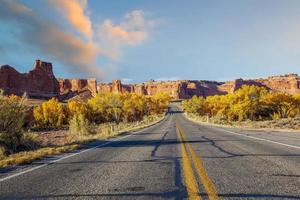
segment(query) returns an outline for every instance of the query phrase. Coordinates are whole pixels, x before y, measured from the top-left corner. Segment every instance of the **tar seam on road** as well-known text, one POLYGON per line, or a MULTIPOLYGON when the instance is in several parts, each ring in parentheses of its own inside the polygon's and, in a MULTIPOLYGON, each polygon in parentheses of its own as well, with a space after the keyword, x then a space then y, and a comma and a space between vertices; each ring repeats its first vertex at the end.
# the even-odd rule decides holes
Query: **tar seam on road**
MULTIPOLYGON (((9 176, 2 178, 0 178, 0 183, 13 178, 33 171, 44 167, 49 165, 60 161, 77 155, 90 151, 96 148, 102 147, 108 144, 121 140, 134 135, 135 133, 139 133, 141 131, 136 131, 138 132, 133 132, 132 134, 128 135, 118 138, 112 140, 96 146, 86 149, 76 153, 71 154, 55 160, 49 162, 35 167, 29 169, 15 174, 13 174, 9 176)), ((158 122, 160 122, 164 120, 166 118, 163 118, 163 119, 158 122)), ((156 123, 153 124, 157 124, 157 121, 156 123)), ((149 125, 148 129, 150 127, 149 125)))
MULTIPOLYGON (((210 200, 220 200, 221 198, 217 195, 217 191, 213 183, 209 177, 202 163, 200 155, 199 157, 193 148, 192 148, 191 144, 187 143, 187 147, 191 155, 191 157, 194 162, 195 168, 207 193, 210 200)), ((186 141, 186 137, 184 132, 181 127, 178 127, 180 133, 183 141, 185 142, 186 141)))
POLYGON ((188 194, 188 199, 193 200, 199 200, 203 199, 199 196, 199 191, 196 179, 193 172, 191 161, 188 155, 184 143, 183 145, 183 140, 182 136, 179 131, 177 126, 176 125, 176 130, 178 137, 180 140, 180 144, 182 156, 182 161, 184 178, 188 194))
MULTIPOLYGON (((225 130, 222 131, 226 131, 225 132, 241 136, 247 137, 253 139, 264 141, 280 145, 289 147, 297 149, 300 149, 300 146, 297 146, 283 143, 277 142, 275 141, 262 138, 251 136, 239 133, 223 129, 225 130)), ((217 130, 220 130, 214 127, 210 127, 217 130)))

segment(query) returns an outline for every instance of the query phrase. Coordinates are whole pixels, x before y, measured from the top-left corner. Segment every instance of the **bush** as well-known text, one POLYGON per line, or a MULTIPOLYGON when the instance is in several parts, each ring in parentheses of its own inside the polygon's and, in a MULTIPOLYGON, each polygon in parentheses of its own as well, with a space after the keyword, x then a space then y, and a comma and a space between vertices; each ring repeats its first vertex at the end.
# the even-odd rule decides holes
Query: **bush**
POLYGON ((0 160, 6 157, 6 151, 4 147, 2 146, 0 146, 0 160))
POLYGON ((245 85, 232 94, 211 96, 206 98, 198 97, 194 97, 191 99, 183 101, 182 105, 185 111, 189 113, 201 116, 209 116, 213 118, 218 118, 223 120, 220 121, 234 121, 257 120, 263 120, 287 118, 292 118, 298 116, 300 111, 300 96, 296 95, 292 95, 283 93, 273 93, 268 91, 263 87, 253 86, 255 85, 249 86, 245 85))
POLYGON ((22 145, 23 147, 24 145, 25 149, 30 150, 36 149, 38 145, 36 139, 37 141, 37 137, 38 137, 36 133, 29 132, 25 132, 24 135, 22 145))
POLYGON ((25 119, 27 109, 25 105, 24 106, 24 102, 26 98, 25 96, 21 98, 14 95, 7 97, 3 95, 3 92, 0 92, 0 144, 3 143, 6 147, 9 150, 15 152, 22 146, 24 132, 23 131, 23 127, 25 119))
POLYGON ((62 126, 66 119, 65 111, 63 105, 59 103, 57 99, 53 98, 48 101, 43 103, 39 106, 34 108, 34 113, 33 111, 35 122, 35 126, 41 128, 59 128, 62 126))
POLYGON ((67 105, 68 111, 68 116, 71 120, 75 114, 80 114, 84 115, 84 117, 90 120, 92 120, 92 112, 91 107, 87 103, 77 100, 70 100, 72 101, 68 101, 67 105))
POLYGON ((93 116, 95 116, 95 122, 114 122, 118 123, 122 121, 125 122, 130 122, 135 121, 142 120, 144 116, 150 115, 161 114, 166 111, 169 101, 170 97, 163 93, 159 93, 152 97, 146 97, 143 95, 134 94, 126 93, 122 94, 108 93, 103 94, 98 94, 87 102, 91 108, 93 112, 93 116))
POLYGON ((75 135, 86 135, 93 134, 95 133, 95 129, 93 125, 83 116, 85 115, 78 113, 80 114, 75 114, 71 120, 70 119, 69 126, 69 130, 70 134, 75 135))
POLYGON ((94 120, 99 123, 100 122, 113 122, 111 121, 119 122, 121 118, 122 110, 122 105, 121 94, 107 93, 103 94, 98 94, 94 97, 88 101, 89 106, 91 107, 94 113, 95 118, 94 120))

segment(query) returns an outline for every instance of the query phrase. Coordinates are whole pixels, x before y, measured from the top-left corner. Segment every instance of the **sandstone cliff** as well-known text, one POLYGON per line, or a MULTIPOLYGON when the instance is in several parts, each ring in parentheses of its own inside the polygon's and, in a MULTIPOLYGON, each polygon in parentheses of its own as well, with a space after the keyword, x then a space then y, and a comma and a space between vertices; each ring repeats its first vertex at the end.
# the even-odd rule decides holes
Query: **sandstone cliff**
POLYGON ((92 93, 94 94, 97 93, 97 83, 96 79, 58 79, 60 89, 60 93, 62 94, 70 92, 79 92, 84 90, 88 90, 92 93))
POLYGON ((276 92, 283 92, 291 94, 295 94, 300 93, 300 77, 296 74, 291 74, 280 76, 273 76, 266 78, 244 80, 243 78, 225 82, 190 80, 166 81, 162 82, 150 81, 138 84, 122 84, 120 80, 113 80, 112 83, 103 83, 97 84, 96 79, 61 79, 57 80, 54 75, 52 69, 52 64, 47 62, 36 60, 34 65, 34 69, 26 73, 20 73, 12 67, 7 65, 1 66, 0 71, 0 88, 4 90, 5 94, 13 94, 22 95, 25 91, 30 97, 43 98, 57 97, 63 100, 77 97, 86 99, 97 93, 105 93, 109 92, 118 93, 123 93, 127 92, 153 96, 158 93, 167 93, 174 99, 185 99, 190 98, 195 95, 204 97, 214 95, 220 95, 234 92, 242 86, 245 85, 255 85, 267 88, 268 90, 276 92))
POLYGON ((271 91, 276 92, 281 92, 285 93, 294 94, 300 93, 300 77, 296 74, 286 74, 288 75, 275 76, 271 76, 267 78, 263 78, 250 80, 237 79, 233 81, 228 81, 218 87, 218 89, 227 93, 231 93, 235 91, 244 85, 256 85, 262 87, 264 87, 271 91))
POLYGON ((52 70, 52 64, 38 60, 37 59, 34 65, 34 69, 26 73, 20 73, 12 67, 8 65, 1 66, 0 71, 0 88, 4 90, 5 94, 14 94, 21 95, 26 92, 28 96, 47 98, 59 95, 59 86, 58 82, 55 77, 52 70))
POLYGON ((116 93, 133 92, 139 94, 148 95, 152 95, 163 92, 168 94, 174 99, 185 99, 190 98, 195 95, 200 96, 207 97, 205 96, 220 95, 230 93, 232 93, 244 85, 254 85, 267 88, 268 90, 276 92, 282 92, 291 94, 295 94, 300 93, 300 77, 296 74, 287 74, 289 75, 277 76, 272 76, 267 78, 261 79, 246 80, 240 79, 225 82, 207 81, 190 80, 170 81, 161 82, 149 81, 141 84, 123 85, 119 80, 115 80, 111 83, 102 83, 97 86, 97 89, 99 93, 112 92, 116 93))

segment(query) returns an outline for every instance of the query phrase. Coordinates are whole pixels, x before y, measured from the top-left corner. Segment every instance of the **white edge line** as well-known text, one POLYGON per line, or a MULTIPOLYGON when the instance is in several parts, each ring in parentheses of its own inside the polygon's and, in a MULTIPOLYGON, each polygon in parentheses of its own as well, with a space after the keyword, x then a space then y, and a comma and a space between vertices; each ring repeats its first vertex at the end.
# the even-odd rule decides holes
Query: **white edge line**
POLYGON ((0 182, 2 182, 10 179, 33 171, 44 167, 49 165, 71 157, 87 152, 99 147, 101 147, 114 142, 121 140, 134 135, 136 133, 141 132, 139 131, 137 132, 135 132, 129 135, 128 135, 118 138, 112 140, 96 146, 86 149, 76 153, 71 154, 66 156, 49 162, 35 167, 29 169, 12 175, 5 177, 0 179, 0 182))
MULTIPOLYGON (((224 129, 223 128, 223 131, 227 132, 233 134, 246 137, 258 140, 265 141, 272 143, 277 144, 284 146, 290 147, 293 148, 300 149, 300 146, 291 145, 283 143, 278 142, 271 140, 266 139, 252 136, 247 135, 235 132, 224 129)), ((218 129, 219 128, 211 127, 220 131, 222 131, 222 130, 218 129)))

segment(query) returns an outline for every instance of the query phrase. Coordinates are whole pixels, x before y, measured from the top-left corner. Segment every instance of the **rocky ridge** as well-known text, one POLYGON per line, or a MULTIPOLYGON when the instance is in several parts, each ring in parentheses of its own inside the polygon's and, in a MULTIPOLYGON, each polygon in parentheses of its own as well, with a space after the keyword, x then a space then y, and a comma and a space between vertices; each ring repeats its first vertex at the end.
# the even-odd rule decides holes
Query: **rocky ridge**
POLYGON ((300 77, 296 74, 290 74, 279 76, 273 76, 266 78, 243 80, 245 79, 236 79, 232 81, 223 82, 196 80, 189 80, 167 81, 162 82, 150 81, 138 84, 122 84, 120 80, 113 80, 112 83, 97 83, 96 79, 56 79, 53 73, 52 63, 36 60, 33 69, 27 73, 21 73, 15 70, 12 66, 6 65, 0 67, 0 88, 4 90, 5 94, 11 94, 22 95, 25 91, 28 96, 36 98, 47 98, 56 97, 62 99, 69 99, 81 95, 85 98, 92 96, 97 93, 104 93, 108 92, 119 93, 123 93, 127 92, 148 95, 154 95, 161 92, 169 94, 174 99, 185 99, 190 98, 195 95, 202 96, 220 95, 234 92, 242 86, 245 85, 255 85, 267 88, 268 90, 276 92, 283 92, 291 94, 300 94, 300 77))

